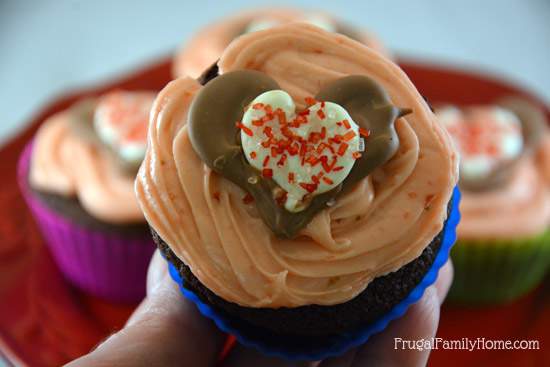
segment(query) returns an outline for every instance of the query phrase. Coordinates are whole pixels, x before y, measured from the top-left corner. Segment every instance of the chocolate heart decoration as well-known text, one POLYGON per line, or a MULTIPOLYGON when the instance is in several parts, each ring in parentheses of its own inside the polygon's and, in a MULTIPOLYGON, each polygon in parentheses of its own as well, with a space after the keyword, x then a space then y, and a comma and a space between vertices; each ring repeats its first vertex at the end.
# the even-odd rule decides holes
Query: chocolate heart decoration
POLYGON ((310 198, 333 189, 342 183, 353 167, 356 160, 361 156, 362 136, 368 137, 368 130, 361 130, 342 106, 331 102, 309 100, 308 108, 298 112, 291 96, 283 90, 272 90, 263 93, 254 99, 239 123, 241 143, 245 156, 250 164, 263 174, 262 176, 272 178, 284 191, 279 201, 291 212, 298 212, 308 206, 310 198))
POLYGON ((190 107, 188 125, 190 139, 194 149, 202 160, 213 170, 236 184, 252 195, 260 215, 276 236, 292 238, 321 210, 325 209, 340 193, 348 190, 395 154, 400 143, 394 128, 394 121, 399 117, 410 112, 393 106, 384 90, 371 79, 365 76, 348 76, 331 83, 320 91, 314 98, 318 101, 332 102, 344 107, 359 127, 371 132, 367 139, 365 152, 356 160, 352 170, 342 183, 330 190, 313 197, 306 208, 298 212, 289 212, 277 201, 277 194, 281 190, 274 180, 262 176, 261 172, 249 164, 243 153, 240 138, 240 131, 234 123, 242 120, 244 111, 256 97, 267 91, 281 89, 276 81, 264 73, 248 70, 241 70, 223 74, 209 81, 195 97, 190 107))
MULTIPOLYGON (((137 128, 140 135, 138 141, 137 152, 132 152, 133 145, 131 140, 127 146, 135 159, 124 159, 118 146, 110 142, 106 141, 105 137, 102 137, 94 123, 97 122, 97 116, 98 99, 89 98, 79 101, 71 106, 68 112, 72 131, 81 139, 86 142, 95 145, 100 149, 109 152, 112 156, 113 160, 124 174, 135 176, 142 159, 141 155, 145 148, 145 138, 147 126, 147 120, 143 121, 138 124, 132 124, 137 128)), ((143 93, 152 103, 154 95, 147 93, 143 93)), ((120 131, 115 131, 115 137, 120 140, 121 136, 120 131)))
POLYGON ((102 143, 109 147, 124 162, 129 166, 139 166, 145 155, 147 132, 149 119, 149 115, 155 96, 154 92, 140 91, 129 91, 115 90, 100 96, 94 112, 94 127, 96 132, 102 143))
MULTIPOLYGON (((514 174, 522 157, 533 153, 544 133, 546 123, 543 112, 526 100, 512 97, 508 97, 496 102, 493 106, 486 106, 476 107, 490 111, 496 111, 502 107, 501 120, 518 120, 520 125, 520 138, 522 142, 521 150, 507 159, 502 152, 503 147, 493 143, 504 143, 498 138, 505 133, 493 127, 495 116, 485 119, 480 119, 472 122, 480 125, 481 134, 485 129, 485 135, 467 139, 468 143, 475 144, 474 148, 479 149, 487 145, 494 145, 499 154, 500 159, 491 167, 486 169, 488 173, 480 177, 470 177, 464 173, 464 162, 461 166, 460 187, 465 190, 476 192, 496 189, 508 183, 514 174), (476 143, 475 138, 485 140, 476 143)), ((444 124, 466 123, 461 120, 465 112, 471 111, 472 106, 462 110, 452 107, 441 107, 435 112, 444 124)), ((451 130, 451 135, 456 138, 451 130)))

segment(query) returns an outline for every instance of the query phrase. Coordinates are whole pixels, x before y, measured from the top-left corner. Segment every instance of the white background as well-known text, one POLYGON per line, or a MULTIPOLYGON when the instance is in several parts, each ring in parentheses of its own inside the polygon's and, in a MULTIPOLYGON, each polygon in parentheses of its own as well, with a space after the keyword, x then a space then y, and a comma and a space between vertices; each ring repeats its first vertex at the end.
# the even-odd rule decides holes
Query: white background
MULTIPOLYGON (((63 92, 102 81, 167 55, 202 26, 240 9, 270 3, 261 1, 229 0, 216 2, 203 0, 95 1, 73 0, 0 0, 0 142, 21 128, 37 109, 63 92)), ((319 0, 315 1, 276 1, 277 5, 294 5, 325 10, 357 26, 367 27, 379 35, 393 52, 399 56, 448 63, 501 76, 537 94, 548 103, 550 99, 550 0, 362 0, 356 1, 319 0)))

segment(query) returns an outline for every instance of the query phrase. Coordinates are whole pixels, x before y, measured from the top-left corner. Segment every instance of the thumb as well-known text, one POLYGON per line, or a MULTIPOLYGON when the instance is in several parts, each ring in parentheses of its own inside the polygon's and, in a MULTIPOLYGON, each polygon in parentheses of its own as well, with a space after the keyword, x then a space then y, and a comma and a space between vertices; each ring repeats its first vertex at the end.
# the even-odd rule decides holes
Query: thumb
POLYGON ((176 284, 171 280, 167 270, 167 265, 157 249, 151 262, 148 274, 147 291, 148 295, 129 319, 125 327, 110 337, 89 354, 68 364, 72 367, 95 366, 142 366, 179 365, 184 362, 194 366, 209 366, 215 363, 224 340, 224 336, 215 327, 211 322, 201 316, 194 305, 182 297, 176 284))

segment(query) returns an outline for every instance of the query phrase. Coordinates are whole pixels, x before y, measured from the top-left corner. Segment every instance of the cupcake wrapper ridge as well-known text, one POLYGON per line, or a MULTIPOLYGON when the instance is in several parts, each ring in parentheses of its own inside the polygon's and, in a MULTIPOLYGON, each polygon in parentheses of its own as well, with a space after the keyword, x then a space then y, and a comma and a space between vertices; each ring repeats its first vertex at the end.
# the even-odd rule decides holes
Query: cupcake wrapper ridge
POLYGON ((185 288, 181 277, 177 269, 168 261, 169 272, 173 280, 178 284, 182 294, 196 305, 202 315, 210 319, 224 332, 234 335, 238 342, 246 346, 254 348, 266 355, 292 360, 319 360, 339 355, 352 348, 365 343, 371 336, 384 330, 390 322, 404 315, 407 309, 421 298, 426 288, 434 283, 441 267, 447 262, 451 248, 456 240, 456 228, 460 219, 459 207, 460 197, 460 190, 456 186, 453 193, 451 212, 445 224, 441 246, 432 265, 420 282, 409 294, 409 295, 376 321, 358 330, 332 337, 329 347, 323 346, 317 349, 310 348, 299 352, 287 350, 272 339, 264 340, 252 338, 240 329, 238 321, 232 319, 218 312, 212 307, 204 302, 193 292, 185 288))
POLYGON ((150 259, 155 249, 154 243, 147 233, 143 234, 130 235, 113 233, 107 233, 82 227, 49 208, 34 195, 28 184, 28 177, 32 148, 32 142, 25 147, 18 165, 18 179, 21 191, 51 253, 60 270, 69 281, 81 289, 94 295, 110 300, 120 302, 137 302, 145 296, 146 275, 150 259))
POLYGON ((448 300, 456 303, 469 304, 493 304, 511 301, 522 296, 537 286, 542 281, 550 266, 550 230, 546 230, 543 234, 523 239, 497 240, 459 240, 452 250, 451 255, 455 271, 454 280, 448 296, 448 300))

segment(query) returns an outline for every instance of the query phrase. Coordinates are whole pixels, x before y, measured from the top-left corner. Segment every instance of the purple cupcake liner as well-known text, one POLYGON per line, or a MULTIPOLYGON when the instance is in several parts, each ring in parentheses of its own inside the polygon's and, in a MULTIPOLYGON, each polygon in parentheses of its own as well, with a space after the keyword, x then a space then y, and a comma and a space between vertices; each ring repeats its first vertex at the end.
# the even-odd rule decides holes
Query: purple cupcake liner
POLYGON ((20 189, 34 218, 40 229, 44 239, 60 270, 69 281, 86 292, 112 301, 123 302, 135 302, 140 300, 145 296, 146 284, 146 277, 149 261, 155 249, 155 245, 150 236, 146 234, 132 235, 111 233, 107 233, 87 228, 75 223, 48 207, 35 196, 29 186, 28 179, 32 149, 32 142, 25 147, 19 160, 17 172, 20 189))
POLYGON ((214 321, 218 328, 227 333, 234 335, 238 342, 248 347, 254 348, 266 355, 291 360, 309 361, 318 360, 340 355, 350 349, 363 344, 373 335, 384 330, 390 322, 403 316, 409 307, 420 299, 424 293, 425 289, 433 284, 437 278, 439 270, 448 261, 450 251, 456 240, 456 228, 460 220, 459 205, 461 195, 459 189, 455 187, 452 200, 450 216, 446 222, 440 248, 432 265, 418 285, 410 292, 408 296, 395 306, 391 310, 374 322, 367 325, 363 328, 349 333, 345 333, 332 338, 318 347, 309 346, 303 350, 288 349, 281 344, 277 344, 277 340, 269 336, 262 338, 248 333, 241 328, 239 322, 219 313, 209 305, 203 302, 196 294, 185 287, 177 269, 169 262, 169 272, 173 280, 178 284, 182 294, 196 305, 202 315, 214 321))

